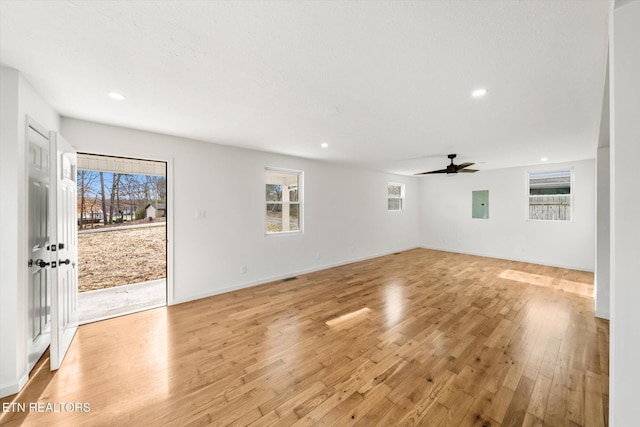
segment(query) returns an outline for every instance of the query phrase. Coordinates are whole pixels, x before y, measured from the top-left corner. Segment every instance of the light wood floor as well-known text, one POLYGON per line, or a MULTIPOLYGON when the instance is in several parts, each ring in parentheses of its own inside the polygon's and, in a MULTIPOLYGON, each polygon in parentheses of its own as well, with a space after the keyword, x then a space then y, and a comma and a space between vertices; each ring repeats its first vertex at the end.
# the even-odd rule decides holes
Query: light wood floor
POLYGON ((448 425, 517 426, 526 425, 601 426, 607 424, 609 323, 594 318, 592 292, 593 274, 516 262, 418 249, 392 255, 166 308, 156 309, 80 327, 61 369, 52 375, 48 370, 48 360, 41 360, 32 379, 20 395, 4 398, 1 402, 89 403, 90 413, 3 413, 0 422, 12 425, 239 425, 332 425, 343 426, 448 425))

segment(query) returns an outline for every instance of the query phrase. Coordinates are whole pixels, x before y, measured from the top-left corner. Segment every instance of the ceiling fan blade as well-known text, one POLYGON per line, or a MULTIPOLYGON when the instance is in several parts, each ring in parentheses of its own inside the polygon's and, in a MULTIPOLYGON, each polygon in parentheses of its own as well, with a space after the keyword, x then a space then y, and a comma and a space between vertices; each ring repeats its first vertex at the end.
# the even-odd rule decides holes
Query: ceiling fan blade
POLYGON ((466 162, 461 164, 456 167, 458 171, 461 169, 474 165, 475 163, 470 162, 466 162))
POLYGON ((416 175, 435 174, 438 174, 447 173, 447 169, 444 169, 440 170, 431 171, 427 172, 413 174, 416 175))
POLYGON ((452 161, 445 169, 413 174, 415 175, 438 174, 457 174, 458 172, 469 173, 473 173, 478 172, 478 170, 472 169, 466 169, 466 168, 475 164, 471 162, 466 162, 459 165, 454 165, 453 161, 456 156, 455 154, 449 154, 447 157, 452 161))

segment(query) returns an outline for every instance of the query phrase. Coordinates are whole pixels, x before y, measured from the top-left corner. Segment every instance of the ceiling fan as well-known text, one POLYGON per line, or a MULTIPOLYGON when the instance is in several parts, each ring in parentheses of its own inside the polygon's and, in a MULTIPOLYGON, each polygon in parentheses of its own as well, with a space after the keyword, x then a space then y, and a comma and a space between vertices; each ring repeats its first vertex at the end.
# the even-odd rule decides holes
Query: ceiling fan
POLYGON ((444 173, 448 174, 467 173, 474 173, 479 170, 473 169, 465 169, 468 167, 474 165, 474 163, 468 162, 463 163, 459 165, 455 165, 453 162, 453 159, 456 158, 456 154, 449 154, 447 157, 451 160, 451 164, 447 165, 446 169, 437 170, 415 174, 415 175, 436 174, 440 174, 444 173))

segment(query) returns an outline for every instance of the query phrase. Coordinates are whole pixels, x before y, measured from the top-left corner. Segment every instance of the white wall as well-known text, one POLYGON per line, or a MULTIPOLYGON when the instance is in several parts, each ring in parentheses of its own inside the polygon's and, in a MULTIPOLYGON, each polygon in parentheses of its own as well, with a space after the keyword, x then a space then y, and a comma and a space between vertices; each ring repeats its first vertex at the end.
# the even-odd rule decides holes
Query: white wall
POLYGON ((640 418, 640 408, 638 394, 640 379, 640 286, 638 271, 640 256, 640 180, 637 174, 637 162, 640 157, 640 51, 637 44, 640 39, 640 2, 636 1, 617 8, 613 14, 612 37, 610 41, 611 139, 611 310, 610 337, 610 425, 615 427, 637 425, 640 418))
POLYGON ((596 161, 597 173, 596 200, 597 200, 596 217, 597 224, 596 231, 596 265, 594 281, 594 290, 595 312, 596 316, 607 319, 610 319, 610 151, 609 147, 598 148, 596 161))
POLYGON ((27 206, 26 191, 27 187, 25 134, 26 130, 26 115, 30 116, 46 129, 55 130, 59 129, 59 117, 36 93, 18 71, 0 66, 1 101, 0 166, 0 255, 0 396, 17 392, 27 380, 27 312, 26 308, 27 258, 27 206))
POLYGON ((0 331, 2 339, 0 347, 0 395, 8 394, 12 390, 18 387, 18 376, 16 358, 16 348, 17 338, 15 328, 17 316, 16 312, 18 284, 18 240, 16 224, 18 220, 18 208, 15 203, 18 197, 18 166, 16 162, 18 158, 18 75, 16 71, 1 67, 0 72, 1 101, 0 108, 1 129, 0 136, 0 242, 0 269, 2 273, 0 277, 0 331))
POLYGON ((417 222, 417 182, 414 178, 388 174, 337 164, 259 152, 65 118, 62 122, 62 135, 81 152, 164 160, 173 159, 174 179, 170 189, 174 219, 174 252, 174 302, 181 302, 291 275, 410 248, 418 247, 417 222), (264 231, 265 166, 304 170, 304 234, 265 236, 264 231), (387 185, 389 181, 406 183, 407 210, 401 213, 387 211, 387 185), (199 220, 194 216, 197 209, 206 209, 206 218, 199 220), (247 274, 240 273, 242 265, 247 265, 247 274))
POLYGON ((433 175, 420 178, 419 194, 420 206, 420 245, 429 248, 557 266, 590 271, 594 271, 595 217, 595 160, 586 160, 577 162, 483 171, 475 174, 433 175), (526 178, 529 171, 555 170, 574 168, 574 199, 573 222, 550 222, 526 221, 527 203, 526 178), (489 219, 471 219, 472 190, 489 190, 489 219))

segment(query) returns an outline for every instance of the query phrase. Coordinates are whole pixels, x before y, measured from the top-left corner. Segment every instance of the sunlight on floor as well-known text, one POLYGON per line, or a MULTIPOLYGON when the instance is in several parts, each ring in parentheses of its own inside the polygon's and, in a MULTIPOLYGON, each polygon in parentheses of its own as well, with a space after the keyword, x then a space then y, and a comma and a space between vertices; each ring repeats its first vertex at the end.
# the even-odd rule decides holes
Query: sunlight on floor
POLYGON ((332 319, 325 322, 328 326, 333 327, 331 326, 336 326, 342 323, 359 317, 370 312, 371 311, 368 307, 364 307, 364 308, 354 311, 332 319))
POLYGON ((152 403, 165 401, 170 395, 169 383, 172 372, 169 362, 170 354, 166 309, 148 311, 117 318, 110 321, 94 323, 82 326, 81 334, 72 345, 70 352, 58 375, 63 375, 75 385, 70 390, 77 395, 89 395, 96 386, 94 378, 90 376, 79 378, 79 373, 94 370, 102 373, 110 371, 135 373, 135 381, 128 375, 113 376, 110 380, 110 386, 119 392, 105 400, 94 399, 89 401, 93 409, 108 410, 112 416, 119 416, 132 411, 140 411, 152 403), (110 353, 103 355, 87 352, 87 346, 101 340, 119 342, 110 353), (139 339, 131 341, 127 338, 131 334, 139 334, 139 339))
POLYGON ((578 294, 583 296, 592 297, 593 295, 593 285, 581 282, 572 281, 563 279, 561 279, 558 287, 564 291, 573 293, 578 294))
POLYGON ((388 327, 392 327, 401 320, 405 310, 404 291, 404 287, 399 283, 394 282, 385 287, 385 305, 386 323, 388 327))
POLYGON ((555 289, 576 294, 587 297, 593 297, 593 285, 588 283, 579 282, 563 279, 556 282, 555 283, 552 277, 508 269, 501 272, 498 277, 509 280, 516 281, 533 285, 555 289))
POLYGON ((553 281, 552 277, 512 270, 504 270, 499 276, 500 278, 522 282, 538 286, 551 287, 553 281))

